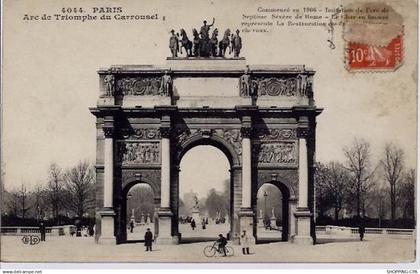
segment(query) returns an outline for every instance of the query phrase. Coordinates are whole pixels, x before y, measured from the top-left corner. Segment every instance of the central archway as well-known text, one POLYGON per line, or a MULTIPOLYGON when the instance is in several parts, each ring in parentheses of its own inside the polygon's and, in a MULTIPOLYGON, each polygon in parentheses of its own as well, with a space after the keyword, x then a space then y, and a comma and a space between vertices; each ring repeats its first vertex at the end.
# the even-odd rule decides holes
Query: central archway
POLYGON ((217 136, 210 138, 200 138, 195 136, 183 143, 176 158, 177 167, 175 174, 178 185, 176 192, 177 207, 177 218, 176 229, 180 243, 215 240, 219 234, 223 234, 230 239, 237 237, 238 215, 241 201, 235 188, 240 182, 240 173, 239 158, 233 147, 217 136), (194 219, 195 225, 194 232, 190 222, 194 219), (197 203, 198 208, 194 205, 197 203))

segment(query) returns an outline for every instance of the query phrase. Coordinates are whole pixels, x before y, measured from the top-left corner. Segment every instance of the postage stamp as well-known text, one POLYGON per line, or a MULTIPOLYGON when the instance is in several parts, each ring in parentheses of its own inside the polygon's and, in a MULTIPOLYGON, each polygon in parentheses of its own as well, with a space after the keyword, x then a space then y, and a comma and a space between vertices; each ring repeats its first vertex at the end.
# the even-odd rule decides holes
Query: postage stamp
POLYGON ((403 36, 399 34, 396 38, 392 39, 390 43, 386 46, 379 46, 352 42, 348 42, 346 56, 347 54, 347 68, 352 71, 359 70, 394 70, 398 68, 402 63, 403 57, 403 36))
POLYGON ((404 36, 403 17, 390 6, 384 3, 378 2, 372 3, 365 3, 361 5, 352 5, 348 6, 343 10, 344 15, 342 16, 344 24, 343 32, 343 36, 345 43, 345 60, 346 68, 350 71, 358 72, 363 71, 377 72, 384 71, 394 71, 403 64, 404 54, 403 40, 404 36))

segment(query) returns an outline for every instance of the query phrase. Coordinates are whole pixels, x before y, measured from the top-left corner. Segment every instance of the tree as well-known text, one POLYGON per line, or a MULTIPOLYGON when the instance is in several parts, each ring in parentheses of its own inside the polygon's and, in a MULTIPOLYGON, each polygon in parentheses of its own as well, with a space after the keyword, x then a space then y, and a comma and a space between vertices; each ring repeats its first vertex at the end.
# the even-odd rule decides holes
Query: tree
POLYGON ((69 169, 65 172, 63 177, 64 181, 65 190, 68 196, 66 200, 66 206, 75 212, 77 216, 82 217, 93 205, 94 197, 94 188, 93 184, 94 180, 94 171, 92 166, 88 162, 84 161, 85 162, 80 162, 75 166, 69 169))
POLYGON ((51 206, 53 217, 57 219, 62 208, 64 203, 64 195, 65 197, 63 186, 63 177, 61 168, 56 164, 54 163, 50 165, 49 171, 49 180, 47 186, 48 200, 51 206))
POLYGON ((19 192, 15 190, 11 190, 9 193, 8 207, 9 213, 11 216, 18 217, 19 213, 19 192))
POLYGON ((32 194, 33 194, 33 199, 34 207, 35 212, 34 212, 37 219, 42 219, 42 216, 44 216, 44 214, 46 206, 46 192, 44 187, 39 185, 35 187, 35 189, 32 194))
POLYGON ((356 195, 355 199, 356 205, 356 211, 357 217, 360 217, 361 210, 364 216, 366 207, 365 202, 366 195, 372 187, 372 181, 370 180, 374 173, 371 168, 370 157, 370 146, 368 142, 363 139, 355 139, 351 147, 344 148, 344 153, 347 160, 347 168, 350 172, 351 176, 351 186, 356 195))
POLYGON ((30 208, 28 201, 28 197, 29 193, 26 187, 23 183, 21 186, 21 188, 18 193, 19 197, 19 207, 21 214, 22 219, 25 219, 26 215, 26 213, 30 208))
POLYGON ((330 208, 334 208, 334 218, 337 223, 339 214, 342 209, 344 205, 345 200, 348 193, 350 177, 349 171, 342 164, 338 162, 330 162, 326 165, 322 164, 323 163, 318 163, 315 177, 316 181, 317 197, 320 197, 321 201, 320 206, 322 206, 324 211, 330 208))
POLYGON ((396 205, 397 187, 401 180, 403 170, 404 160, 404 154, 403 150, 391 143, 386 144, 384 157, 380 162, 382 167, 383 167, 385 179, 389 183, 390 189, 390 196, 391 218, 392 222, 395 222, 396 216, 396 205))
POLYGON ((205 203, 205 208, 206 208, 210 218, 215 218, 219 213, 221 217, 225 217, 229 212, 229 200, 228 200, 223 196, 226 196, 222 193, 217 192, 214 188, 213 188, 209 190, 205 203))
POLYGON ((415 214, 415 186, 416 178, 415 169, 410 169, 409 171, 404 174, 400 189, 400 195, 401 199, 400 200, 404 219, 410 219, 414 220, 415 214))

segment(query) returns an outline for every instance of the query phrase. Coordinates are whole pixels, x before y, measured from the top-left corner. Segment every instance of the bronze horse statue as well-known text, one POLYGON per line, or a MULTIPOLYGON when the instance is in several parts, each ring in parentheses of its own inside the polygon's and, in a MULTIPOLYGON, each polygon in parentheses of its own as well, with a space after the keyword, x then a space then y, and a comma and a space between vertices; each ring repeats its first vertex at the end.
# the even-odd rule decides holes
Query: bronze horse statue
POLYGON ((194 37, 192 42, 193 44, 193 56, 198 57, 200 54, 200 39, 198 31, 194 28, 192 31, 194 37))
POLYGON ((225 57, 226 50, 230 47, 230 42, 231 44, 230 37, 231 33, 230 29, 227 29, 224 33, 224 35, 222 39, 219 43, 219 56, 221 57, 225 57))
POLYGON ((181 39, 180 40, 181 45, 180 50, 181 55, 182 53, 182 48, 183 46, 186 52, 188 58, 192 56, 192 49, 193 43, 189 40, 187 35, 184 29, 181 29, 180 32, 181 39))
POLYGON ((210 41, 210 54, 211 56, 216 57, 217 55, 218 37, 217 39, 218 34, 218 30, 219 29, 215 28, 212 34, 210 41))

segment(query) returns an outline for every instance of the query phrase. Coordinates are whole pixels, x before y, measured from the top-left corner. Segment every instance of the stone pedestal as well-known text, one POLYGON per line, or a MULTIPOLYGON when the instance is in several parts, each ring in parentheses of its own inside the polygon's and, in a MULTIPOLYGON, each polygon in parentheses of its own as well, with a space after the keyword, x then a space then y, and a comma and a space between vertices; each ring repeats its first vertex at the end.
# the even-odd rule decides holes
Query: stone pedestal
POLYGON ((307 245, 312 245, 313 243, 313 238, 311 237, 310 230, 312 213, 306 208, 297 208, 297 210, 294 214, 297 220, 296 225, 297 225, 296 230, 297 234, 293 237, 293 243, 307 245))
POLYGON ((251 244, 255 244, 256 242, 253 231, 254 221, 253 213, 251 209, 241 209, 240 214, 239 212, 240 226, 240 235, 245 230, 249 238, 249 243, 251 244))
POLYGON ((273 228, 277 227, 276 226, 276 218, 270 218, 270 226, 273 228))
POLYGON ((106 210, 99 212, 99 213, 101 217, 101 234, 98 241, 99 244, 116 244, 116 239, 114 231, 114 224, 115 212, 112 210, 106 210))
POLYGON ((198 224, 200 221, 200 217, 199 212, 200 214, 199 210, 194 209, 192 212, 192 217, 195 221, 197 225, 198 225, 198 224))
POLYGON ((173 215, 169 208, 163 208, 165 209, 160 209, 158 213, 159 221, 159 234, 156 240, 156 244, 167 245, 177 244, 178 242, 178 237, 172 237, 171 229, 172 225, 172 217, 173 215))

